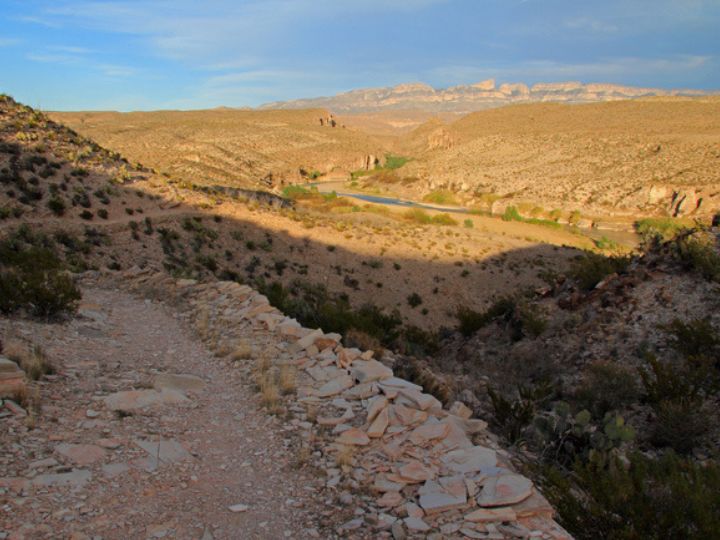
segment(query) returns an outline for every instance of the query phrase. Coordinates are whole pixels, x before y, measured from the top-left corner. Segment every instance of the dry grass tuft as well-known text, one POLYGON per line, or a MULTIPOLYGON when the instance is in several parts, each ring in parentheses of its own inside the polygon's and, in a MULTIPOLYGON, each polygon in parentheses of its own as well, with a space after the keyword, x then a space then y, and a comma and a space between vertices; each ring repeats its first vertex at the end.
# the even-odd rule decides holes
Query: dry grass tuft
POLYGON ((289 364, 285 364, 280 367, 279 376, 279 385, 281 393, 285 395, 295 392, 296 388, 296 368, 289 364))
POLYGON ((196 321, 196 330, 202 339, 206 339, 208 335, 209 325, 209 313, 207 309, 202 309, 198 314, 196 321))
POLYGON ((45 375, 54 373, 54 368, 41 347, 37 345, 27 345, 18 340, 11 340, 4 346, 5 355, 11 360, 17 363, 29 379, 35 381, 40 379, 45 375))
POLYGON ((237 344, 235 351, 232 354, 232 360, 237 362, 238 361, 250 359, 253 357, 253 349, 251 345, 247 341, 243 340, 237 344))
POLYGON ((355 448, 349 445, 342 445, 338 450, 335 458, 337 465, 343 468, 347 468, 352 466, 354 458, 355 448))

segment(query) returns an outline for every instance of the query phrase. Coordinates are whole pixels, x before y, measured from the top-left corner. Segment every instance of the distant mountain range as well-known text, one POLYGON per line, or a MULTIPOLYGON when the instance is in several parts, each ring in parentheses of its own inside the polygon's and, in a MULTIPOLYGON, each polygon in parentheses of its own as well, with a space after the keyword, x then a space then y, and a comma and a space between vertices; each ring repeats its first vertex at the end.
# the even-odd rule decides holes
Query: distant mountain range
POLYGON ((493 78, 474 84, 454 86, 444 89, 436 89, 424 83, 401 84, 393 87, 362 89, 354 90, 329 97, 309 98, 263 104, 260 109, 292 109, 325 108, 337 113, 360 113, 414 109, 436 112, 470 112, 513 103, 544 102, 560 102, 577 103, 620 100, 659 96, 704 96, 710 93, 697 90, 670 90, 624 86, 612 84, 584 84, 580 82, 540 83, 530 86, 523 83, 502 84, 498 87, 493 78))

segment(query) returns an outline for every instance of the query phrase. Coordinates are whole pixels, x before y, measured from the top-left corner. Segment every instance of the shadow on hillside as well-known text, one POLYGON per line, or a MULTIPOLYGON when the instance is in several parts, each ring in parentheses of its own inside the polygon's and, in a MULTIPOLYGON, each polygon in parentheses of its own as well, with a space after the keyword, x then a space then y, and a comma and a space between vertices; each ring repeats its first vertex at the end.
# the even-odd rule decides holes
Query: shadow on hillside
MULTIPOLYGON (((257 203, 242 205, 228 195, 189 192, 188 201, 179 203, 169 194, 154 198, 148 179, 116 185, 116 179, 96 167, 87 179, 69 178, 70 188, 65 194, 50 187, 58 179, 52 175, 38 179, 39 198, 31 202, 35 210, 17 219, 11 217, 0 223, 3 230, 28 222, 37 230, 71 232, 77 240, 55 234, 57 246, 75 266, 125 270, 135 266, 164 270, 177 277, 231 279, 275 292, 273 299, 293 300, 293 293, 315 298, 325 290, 355 308, 371 303, 390 315, 396 310, 402 323, 429 330, 456 325, 455 314, 460 306, 482 311, 494 298, 542 285, 541 274, 561 271, 578 250, 540 243, 524 249, 510 246, 513 242, 502 236, 488 240, 490 246, 495 241, 509 244, 505 252, 486 254, 447 247, 467 232, 462 226, 444 227, 429 225, 401 229, 396 226, 378 227, 378 216, 356 217, 361 223, 349 224, 340 232, 336 223, 314 226, 293 219, 292 212, 257 203), (104 205, 97 195, 88 193, 89 207, 76 206, 69 198, 79 180, 91 191, 112 184, 118 204, 104 205), (434 259, 419 247, 431 237, 445 241, 443 260, 434 259), (63 217, 46 217, 50 196, 66 198, 67 210, 63 217), (142 200, 144 207, 130 213, 130 202, 142 200), (94 215, 89 221, 79 217, 86 209, 94 215), (110 209, 104 220, 99 209, 110 209), (269 287, 279 282, 285 289, 269 287), (233 213, 233 205, 239 205, 240 211, 233 213), (295 282, 292 292, 285 290, 295 282)), ((58 170, 74 168, 76 163, 65 162, 58 170)), ((329 313, 324 320, 333 320, 329 313)))

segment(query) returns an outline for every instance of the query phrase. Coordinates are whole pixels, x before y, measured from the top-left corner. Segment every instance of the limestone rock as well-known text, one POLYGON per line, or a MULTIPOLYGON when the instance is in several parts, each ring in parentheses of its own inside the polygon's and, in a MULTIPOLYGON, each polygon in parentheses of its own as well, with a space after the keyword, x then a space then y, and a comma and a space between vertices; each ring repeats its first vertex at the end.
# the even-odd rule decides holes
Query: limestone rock
POLYGON ((63 443, 58 445, 55 449, 57 453, 77 465, 83 466, 90 465, 105 458, 106 452, 103 448, 95 445, 83 444, 69 444, 63 443))
POLYGON ((378 381, 389 378, 393 376, 392 370, 376 360, 356 360, 352 363, 351 372, 351 376, 360 383, 364 383, 378 381))
POLYGON ((479 505, 485 507, 505 506, 518 503, 530 497, 532 493, 533 487, 532 482, 527 478, 521 475, 513 474, 508 474, 489 478, 485 483, 481 492, 477 499, 479 505))
POLYGON ((362 446, 369 444, 370 440, 367 434, 361 430, 356 428, 350 428, 342 433, 336 440, 337 443, 345 445, 362 446))

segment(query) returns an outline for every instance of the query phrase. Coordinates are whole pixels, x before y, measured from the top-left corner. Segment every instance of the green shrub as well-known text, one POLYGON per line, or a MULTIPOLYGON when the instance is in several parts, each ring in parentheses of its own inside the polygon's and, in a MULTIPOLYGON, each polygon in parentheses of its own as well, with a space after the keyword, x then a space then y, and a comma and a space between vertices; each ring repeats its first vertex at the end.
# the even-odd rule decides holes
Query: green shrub
POLYGON ((626 462, 611 456, 596 455, 589 462, 577 461, 571 474, 555 467, 547 467, 542 472, 543 492, 558 510, 560 523, 579 540, 594 540, 600 538, 614 540, 637 540, 698 539, 715 538, 720 527, 720 468, 714 463, 701 465, 669 453, 657 460, 640 454, 631 454, 626 462))
POLYGON ((64 201, 60 197, 52 196, 48 201, 47 206, 56 216, 60 216, 64 215, 66 208, 64 201))
POLYGON ((703 407, 702 400, 663 400, 655 408, 655 418, 650 427, 650 442, 657 447, 669 447, 681 454, 687 454, 700 445, 710 428, 710 412, 703 407))
POLYGON ((474 227, 474 223, 472 219, 465 219, 463 222, 464 227, 467 228, 472 228, 474 227))
POLYGON ((670 240, 674 238, 680 233, 686 230, 687 226, 681 221, 673 218, 647 218, 635 222, 635 229, 642 239, 644 244, 648 245, 654 242, 670 240))
POLYGON ((436 204, 445 205, 452 205, 457 204, 457 200, 455 196, 451 191, 447 190, 436 190, 429 193, 423 197, 423 201, 436 204))
POLYGON ((676 243, 678 257, 688 268, 697 271, 707 279, 716 282, 720 282, 720 255, 717 244, 714 239, 708 237, 700 238, 693 236, 687 236, 689 237, 679 238, 676 243))
POLYGON ((522 221, 523 219, 518 210, 516 206, 507 206, 501 218, 504 221, 522 221))
POLYGON ((92 220, 94 216, 92 212, 88 210, 85 210, 80 213, 80 217, 85 220, 92 220))
POLYGON ((81 296, 71 277, 65 273, 61 260, 49 248, 35 245, 29 245, 18 237, 0 242, 0 312, 11 313, 21 309, 37 317, 51 318, 61 314, 74 312, 81 296))
POLYGON ((407 297, 407 301, 409 306, 412 308, 414 308, 422 304, 422 299, 419 294, 415 293, 413 293, 407 297))
POLYGON ((386 154, 386 160, 383 168, 391 170, 397 169, 405 165, 409 160, 409 158, 401 156, 397 156, 390 154, 386 154))
POLYGON ((578 284, 583 290, 592 290, 597 284, 610 275, 614 273, 621 273, 625 271, 631 262, 631 258, 622 256, 607 256, 590 252, 586 252, 572 263, 569 274, 578 284))
POLYGON ((580 407, 590 410, 597 417, 602 417, 608 412, 614 410, 622 410, 629 405, 637 402, 640 397, 640 387, 636 378, 636 374, 626 368, 610 362, 597 361, 586 367, 583 373, 582 380, 575 396, 580 407))

